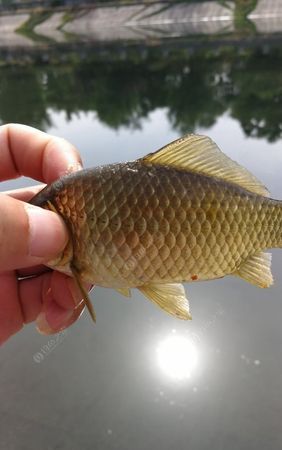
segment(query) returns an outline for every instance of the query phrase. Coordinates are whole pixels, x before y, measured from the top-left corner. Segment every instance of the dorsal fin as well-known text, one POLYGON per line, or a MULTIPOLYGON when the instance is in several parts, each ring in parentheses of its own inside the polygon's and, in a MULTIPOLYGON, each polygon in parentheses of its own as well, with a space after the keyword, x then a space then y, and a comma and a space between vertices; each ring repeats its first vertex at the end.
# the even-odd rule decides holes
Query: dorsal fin
POLYGON ((244 168, 224 154, 212 140, 208 137, 194 134, 190 134, 168 144, 156 152, 149 154, 140 160, 146 163, 157 164, 171 166, 215 177, 238 185, 254 193, 268 197, 269 193, 265 186, 254 176, 248 170, 244 168))

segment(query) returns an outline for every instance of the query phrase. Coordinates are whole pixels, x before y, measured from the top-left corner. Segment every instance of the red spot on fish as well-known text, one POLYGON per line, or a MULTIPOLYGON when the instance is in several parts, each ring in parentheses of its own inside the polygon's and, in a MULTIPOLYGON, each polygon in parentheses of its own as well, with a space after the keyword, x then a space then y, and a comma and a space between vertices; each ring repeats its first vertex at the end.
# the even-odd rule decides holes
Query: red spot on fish
POLYGON ((191 276, 191 280, 194 281, 198 280, 198 276, 194 274, 194 275, 191 276))

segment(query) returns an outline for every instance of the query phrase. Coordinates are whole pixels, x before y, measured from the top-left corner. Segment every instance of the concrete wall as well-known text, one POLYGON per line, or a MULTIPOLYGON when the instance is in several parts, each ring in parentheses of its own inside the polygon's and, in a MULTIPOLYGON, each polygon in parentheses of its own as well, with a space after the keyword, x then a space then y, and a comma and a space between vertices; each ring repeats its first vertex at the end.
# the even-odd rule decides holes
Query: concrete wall
POLYGON ((24 46, 24 47, 33 45, 33 42, 29 39, 22 36, 15 31, 28 19, 29 15, 25 14, 15 14, 13 15, 6 15, 0 16, 0 47, 11 47, 15 46, 19 47, 24 46))
POLYGON ((256 7, 248 17, 256 26, 256 30, 260 33, 275 33, 282 32, 282 0, 259 0, 256 7))
MULTIPOLYGON (((235 3, 231 1, 226 2, 224 6, 216 1, 205 1, 194 3, 167 3, 163 2, 151 4, 147 3, 133 5, 93 7, 84 9, 80 9, 75 12, 68 10, 69 20, 65 21, 65 11, 56 11, 46 20, 35 27, 33 32, 40 37, 46 37, 55 42, 68 42, 70 35, 77 40, 84 39, 97 42, 104 42, 120 40, 137 41, 149 39, 161 39, 171 37, 182 37, 194 35, 217 35, 234 32, 234 15, 235 3)), ((249 16, 249 20, 253 21, 259 33, 282 33, 282 0, 259 0, 255 9, 249 16)), ((26 46, 34 44, 32 39, 19 35, 16 30, 29 18, 28 14, 14 14, 0 16, 0 47, 26 46)))

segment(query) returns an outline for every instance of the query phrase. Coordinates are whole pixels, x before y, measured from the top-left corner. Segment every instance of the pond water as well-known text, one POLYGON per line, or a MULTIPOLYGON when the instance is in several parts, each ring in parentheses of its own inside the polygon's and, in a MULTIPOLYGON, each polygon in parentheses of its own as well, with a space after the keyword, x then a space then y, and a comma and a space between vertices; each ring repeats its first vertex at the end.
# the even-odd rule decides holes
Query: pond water
MULTIPOLYGON (((1 349, 0 387, 0 449, 72 449, 141 450, 159 448, 164 450, 209 449, 261 449, 276 450, 282 447, 282 358, 281 354, 282 336, 282 251, 276 249, 273 253, 273 272, 276 282, 270 289, 262 290, 233 277, 185 286, 190 300, 193 322, 183 322, 170 317, 146 300, 136 290, 130 300, 109 289, 96 288, 91 294, 98 318, 95 327, 86 312, 74 326, 53 338, 38 335, 32 324, 8 341, 1 349)), ((184 133, 191 132, 206 134, 213 138, 224 152, 253 172, 268 187, 275 198, 282 198, 282 47, 200 49, 191 51, 183 46, 179 48, 145 48, 134 52, 116 51, 72 57, 58 63, 2 66, 0 74, 0 121, 27 123, 68 139, 76 145, 81 153, 86 167, 118 161, 132 160, 155 150, 184 133)), ((23 186, 32 183, 28 178, 1 184, 2 189, 23 186)))

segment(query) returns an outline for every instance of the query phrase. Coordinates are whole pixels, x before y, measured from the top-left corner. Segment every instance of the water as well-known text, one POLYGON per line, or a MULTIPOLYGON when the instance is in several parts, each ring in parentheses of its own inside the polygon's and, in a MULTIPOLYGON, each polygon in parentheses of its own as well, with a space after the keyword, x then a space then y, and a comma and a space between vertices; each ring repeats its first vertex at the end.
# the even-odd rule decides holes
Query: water
MULTIPOLYGON (((98 320, 95 327, 86 313, 71 329, 54 338, 37 335, 32 324, 8 341, 1 350, 0 387, 1 406, 0 449, 71 449, 142 450, 155 448, 184 450, 190 449, 261 449, 276 450, 282 447, 281 415, 282 411, 281 304, 282 280, 282 251, 274 250, 273 255, 274 286, 264 291, 232 277, 216 281, 186 285, 193 317, 192 323, 177 321, 156 308, 135 291, 130 301, 111 290, 96 288, 92 294, 98 320)), ((94 165, 136 158, 155 150, 183 133, 193 131, 210 135, 228 155, 248 168, 267 185, 275 198, 282 198, 281 170, 282 166, 282 51, 266 46, 262 48, 243 49, 229 48, 190 51, 184 48, 150 48, 129 52, 122 49, 118 52, 72 57, 61 63, 2 67, 0 75, 0 122, 16 121, 35 126, 72 141, 80 150, 86 167, 94 165)), ((3 189, 31 184, 30 180, 23 179, 1 184, 3 189)))

